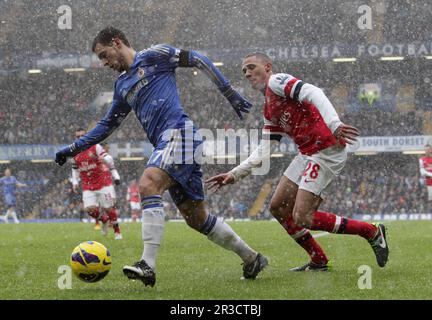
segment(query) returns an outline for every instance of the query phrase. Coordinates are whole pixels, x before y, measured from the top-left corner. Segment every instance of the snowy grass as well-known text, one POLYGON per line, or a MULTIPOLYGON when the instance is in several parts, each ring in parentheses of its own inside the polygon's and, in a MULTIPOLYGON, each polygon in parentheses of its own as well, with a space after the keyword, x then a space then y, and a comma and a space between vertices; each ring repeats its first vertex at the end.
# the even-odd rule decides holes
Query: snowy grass
POLYGON ((365 240, 355 236, 329 235, 317 239, 323 246, 334 267, 329 273, 290 273, 288 268, 305 263, 309 258, 286 234, 275 221, 230 222, 230 224, 250 245, 269 257, 270 265, 254 282, 241 280, 241 260, 234 254, 221 249, 207 240, 204 236, 190 229, 184 223, 168 223, 162 248, 159 255, 157 270, 157 282, 154 288, 144 287, 141 282, 129 281, 122 273, 122 266, 136 261, 141 255, 142 248, 140 223, 122 225, 124 240, 114 241, 111 229, 108 237, 104 237, 89 224, 76 223, 62 224, 38 224, 0 225, 0 299, 214 299, 428 299, 432 299, 430 259, 432 236, 432 221, 399 221, 389 223, 388 239, 390 247, 390 261, 383 270, 377 266, 372 250, 365 240), (113 266, 108 276, 100 282, 92 284, 84 283, 74 277, 71 290, 59 290, 57 280, 61 275, 57 272, 59 265, 68 265, 70 252, 79 243, 87 240, 94 240, 105 244, 112 254, 113 266), (360 276, 358 269, 362 264, 372 267, 372 289, 359 289, 357 284, 360 276))

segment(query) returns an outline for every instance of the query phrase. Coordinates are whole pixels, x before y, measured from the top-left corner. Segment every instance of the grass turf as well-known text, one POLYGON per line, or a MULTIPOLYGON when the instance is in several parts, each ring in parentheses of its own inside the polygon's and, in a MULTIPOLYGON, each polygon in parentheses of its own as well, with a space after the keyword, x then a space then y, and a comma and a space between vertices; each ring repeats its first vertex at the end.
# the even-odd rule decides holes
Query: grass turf
POLYGON ((275 221, 251 221, 247 222, 229 222, 234 230, 254 248, 268 257, 270 264, 254 281, 239 280, 242 274, 241 261, 234 253, 221 249, 182 223, 169 222, 166 227, 164 239, 158 258, 157 279, 155 288, 144 287, 140 281, 130 281, 122 274, 122 265, 134 263, 142 254, 141 227, 139 223, 121 225, 124 239, 115 242, 111 228, 108 236, 104 237, 89 224, 78 223, 62 224, 38 224, 0 225, 0 300, 5 299, 177 299, 277 299, 281 300, 294 299, 432 299, 431 286, 432 282, 429 262, 432 222, 426 221, 387 222, 390 258, 386 268, 379 268, 369 244, 360 237, 345 235, 326 235, 318 239, 332 262, 332 271, 325 273, 291 273, 288 268, 308 262, 308 257, 275 221), (90 284, 73 277, 71 290, 60 290, 56 284, 60 275, 57 268, 62 265, 69 265, 69 256, 75 245, 87 240, 102 242, 111 252, 113 263, 110 273, 101 282, 90 284), (372 289, 358 289, 359 276, 358 269, 362 264, 372 267, 372 289))

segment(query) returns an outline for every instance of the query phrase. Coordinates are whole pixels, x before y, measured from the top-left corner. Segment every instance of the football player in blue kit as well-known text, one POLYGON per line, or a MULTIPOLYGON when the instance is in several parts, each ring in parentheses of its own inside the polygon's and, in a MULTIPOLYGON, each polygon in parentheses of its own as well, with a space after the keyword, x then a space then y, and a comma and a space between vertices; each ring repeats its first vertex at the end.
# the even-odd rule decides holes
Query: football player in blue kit
POLYGON ((112 105, 106 114, 91 131, 56 153, 56 164, 63 165, 67 159, 105 139, 118 127, 129 112, 133 110, 154 148, 139 182, 142 211, 142 237, 144 244, 143 254, 140 260, 131 266, 124 266, 123 271, 128 278, 142 280, 145 285, 154 286, 156 279, 156 258, 164 232, 165 216, 161 195, 167 190, 189 226, 207 236, 207 238, 225 249, 234 251, 243 261, 243 278, 248 279, 255 279, 258 274, 268 263, 267 258, 251 248, 222 220, 207 211, 205 202, 201 167, 194 155, 203 142, 195 126, 182 108, 176 84, 175 71, 177 67, 196 67, 206 74, 232 106, 239 117, 243 120, 243 113, 249 112, 251 104, 235 91, 228 81, 207 57, 195 51, 182 50, 168 45, 156 45, 138 52, 133 49, 123 32, 113 27, 107 27, 98 33, 93 42, 92 49, 103 64, 120 73, 115 85, 112 105))
POLYGON ((5 223, 8 223, 8 217, 11 216, 16 224, 20 222, 16 214, 16 187, 27 187, 27 185, 20 182, 16 179, 16 177, 11 174, 11 169, 7 168, 4 173, 4 176, 0 180, 0 185, 2 185, 3 189, 4 198, 4 202, 7 208, 7 211, 5 215, 0 217, 5 223))

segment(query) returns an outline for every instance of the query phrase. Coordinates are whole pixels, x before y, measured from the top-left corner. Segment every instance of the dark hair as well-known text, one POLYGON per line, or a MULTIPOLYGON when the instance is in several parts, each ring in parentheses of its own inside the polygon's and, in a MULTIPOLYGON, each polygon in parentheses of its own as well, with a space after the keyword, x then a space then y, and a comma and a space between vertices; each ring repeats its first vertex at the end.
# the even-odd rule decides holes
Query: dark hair
POLYGON ((130 44, 125 35, 122 31, 113 27, 109 26, 99 32, 95 38, 94 38, 92 46, 92 51, 94 52, 96 45, 99 43, 106 46, 110 44, 113 40, 115 38, 119 38, 126 46, 130 47, 130 44))
POLYGON ((272 63, 272 59, 266 54, 262 52, 254 52, 245 56, 244 59, 245 59, 249 57, 255 56, 259 58, 265 62, 268 63, 272 63))
POLYGON ((75 132, 82 131, 87 131, 87 130, 81 127, 77 127, 75 131, 75 132))

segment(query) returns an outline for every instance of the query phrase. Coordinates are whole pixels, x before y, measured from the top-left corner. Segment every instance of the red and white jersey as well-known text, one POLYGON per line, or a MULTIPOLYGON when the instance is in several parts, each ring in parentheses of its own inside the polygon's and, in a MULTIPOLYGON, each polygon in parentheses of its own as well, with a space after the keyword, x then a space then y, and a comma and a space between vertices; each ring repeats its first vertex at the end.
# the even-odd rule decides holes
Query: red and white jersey
POLYGON ((136 185, 132 185, 128 187, 127 192, 127 199, 131 202, 135 202, 140 203, 139 185, 137 183, 136 185))
POLYGON ((419 159, 420 171, 421 175, 425 177, 425 181, 427 186, 432 186, 432 157, 424 156, 419 159))
POLYGON ((82 185, 82 190, 99 190, 104 187, 109 186, 113 184, 111 174, 110 168, 106 165, 102 159, 107 155, 106 151, 104 149, 101 145, 97 144, 86 150, 82 152, 75 156, 72 160, 72 170, 78 170, 82 185))
POLYGON ((280 139, 281 135, 288 135, 296 144, 302 154, 311 155, 338 143, 333 133, 341 123, 337 114, 331 103, 320 89, 312 85, 306 83, 288 74, 279 73, 271 76, 267 84, 265 94, 264 117, 264 128, 263 132, 269 134, 271 138, 280 139))

